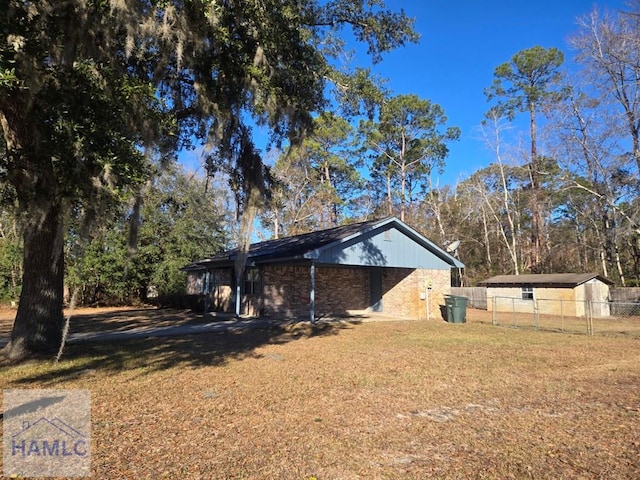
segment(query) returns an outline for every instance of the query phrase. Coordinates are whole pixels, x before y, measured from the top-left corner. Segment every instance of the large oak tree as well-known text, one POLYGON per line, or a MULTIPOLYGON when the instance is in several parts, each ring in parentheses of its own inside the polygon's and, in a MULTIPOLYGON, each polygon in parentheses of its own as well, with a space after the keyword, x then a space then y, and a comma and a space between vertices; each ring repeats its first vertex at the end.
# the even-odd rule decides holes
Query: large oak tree
POLYGON ((389 49, 417 39, 407 15, 388 11, 381 0, 352 1, 278 0, 82 0, 46 1, 2 0, 0 22, 0 117, 6 151, 0 158, 0 179, 13 194, 8 200, 16 204, 24 227, 24 271, 21 297, 10 341, 3 353, 16 359, 56 349, 61 343, 64 269, 63 240, 66 221, 72 213, 96 211, 94 202, 112 199, 145 179, 151 158, 165 158, 178 148, 201 142, 209 147, 208 165, 212 170, 226 164, 246 209, 265 179, 262 163, 254 145, 251 126, 257 124, 270 129, 273 141, 299 141, 311 124, 311 114, 325 107, 326 82, 332 75, 331 56, 340 52, 342 28, 350 26, 356 40, 366 42, 375 61, 389 49))

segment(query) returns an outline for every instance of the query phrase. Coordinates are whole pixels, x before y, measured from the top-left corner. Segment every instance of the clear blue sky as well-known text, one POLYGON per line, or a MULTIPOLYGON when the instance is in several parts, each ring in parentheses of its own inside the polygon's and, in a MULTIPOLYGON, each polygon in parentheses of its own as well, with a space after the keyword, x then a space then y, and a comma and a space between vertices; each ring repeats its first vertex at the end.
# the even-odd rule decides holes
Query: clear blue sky
POLYGON ((416 30, 422 35, 419 45, 410 45, 387 54, 382 63, 373 67, 377 73, 390 80, 389 86, 395 94, 415 94, 442 106, 451 124, 462 130, 461 140, 451 146, 444 173, 440 178, 440 185, 455 183, 491 162, 491 158, 482 143, 477 138, 477 128, 489 107, 483 90, 492 84, 494 68, 510 59, 518 51, 538 45, 545 48, 556 47, 565 53, 565 64, 571 63, 574 54, 567 45, 567 37, 577 31, 576 19, 591 12, 594 6, 612 11, 626 7, 625 0, 418 0, 388 0, 387 5, 394 10, 403 8, 408 15, 416 19, 416 30))
MULTIPOLYGON (((612 11, 625 7, 627 0, 387 0, 386 5, 395 12, 404 9, 408 16, 416 18, 415 28, 422 35, 419 44, 406 46, 386 54, 382 62, 372 67, 375 73, 388 79, 393 94, 414 94, 438 104, 445 110, 450 125, 459 127, 462 132, 460 141, 451 144, 444 174, 433 177, 440 185, 453 184, 492 162, 492 158, 478 139, 477 129, 489 107, 483 90, 492 84, 494 68, 510 59, 518 51, 538 45, 545 48, 556 47, 565 52, 565 64, 570 64, 574 54, 567 45, 567 37, 577 31, 576 19, 591 12, 594 6, 612 11)), ((182 152, 180 159, 188 168, 202 171, 199 151, 182 152)), ((369 57, 358 58, 358 64, 366 67, 369 63, 369 57)))

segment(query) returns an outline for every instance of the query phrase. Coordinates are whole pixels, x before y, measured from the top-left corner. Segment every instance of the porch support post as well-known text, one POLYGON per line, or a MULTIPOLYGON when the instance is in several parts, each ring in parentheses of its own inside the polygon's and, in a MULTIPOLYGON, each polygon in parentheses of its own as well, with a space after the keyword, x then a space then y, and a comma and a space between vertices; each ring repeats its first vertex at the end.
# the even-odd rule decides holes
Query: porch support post
POLYGON ((235 302, 235 313, 236 317, 240 317, 241 297, 241 290, 240 281, 237 281, 236 289, 235 302))
POLYGON ((209 270, 205 270, 203 282, 204 317, 206 317, 207 312, 208 314, 210 300, 211 282, 211 273, 209 270))
POLYGON ((312 260, 310 268, 310 321, 315 324, 315 265, 312 260))

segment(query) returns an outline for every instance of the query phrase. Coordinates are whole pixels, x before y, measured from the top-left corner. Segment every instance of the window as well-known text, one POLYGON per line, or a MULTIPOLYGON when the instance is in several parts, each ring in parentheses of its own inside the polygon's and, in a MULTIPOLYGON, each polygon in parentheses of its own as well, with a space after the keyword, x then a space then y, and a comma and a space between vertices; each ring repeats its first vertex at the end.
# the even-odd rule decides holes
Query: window
POLYGON ((529 286, 523 286, 521 289, 522 295, 522 299, 525 300, 533 300, 534 296, 533 287, 529 286))
POLYGON ((258 268, 253 267, 245 270, 244 289, 244 294, 250 295, 259 294, 260 292, 260 273, 258 268))

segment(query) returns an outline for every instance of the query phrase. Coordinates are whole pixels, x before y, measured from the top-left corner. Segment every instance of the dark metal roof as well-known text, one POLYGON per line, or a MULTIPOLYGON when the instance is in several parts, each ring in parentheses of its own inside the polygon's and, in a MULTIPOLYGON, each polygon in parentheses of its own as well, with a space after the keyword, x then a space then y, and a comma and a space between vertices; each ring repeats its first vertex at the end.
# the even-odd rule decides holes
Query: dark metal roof
POLYGON ((609 285, 613 285, 614 282, 605 277, 595 273, 560 273, 558 274, 534 274, 512 275, 498 275, 485 280, 479 283, 481 286, 500 287, 534 286, 557 287, 574 287, 582 284, 594 279, 597 279, 609 285))
MULTIPOLYGON (((314 252, 324 248, 364 234, 391 223, 396 227, 411 235, 415 240, 422 244, 428 244, 432 250, 436 250, 439 257, 444 259, 453 266, 464 267, 459 261, 418 233, 394 217, 368 221, 277 239, 251 244, 247 253, 247 260, 251 263, 272 261, 305 260, 312 258, 314 252)), ((195 262, 184 267, 183 270, 199 270, 211 266, 231 265, 236 259, 239 252, 237 248, 215 256, 195 262)))

